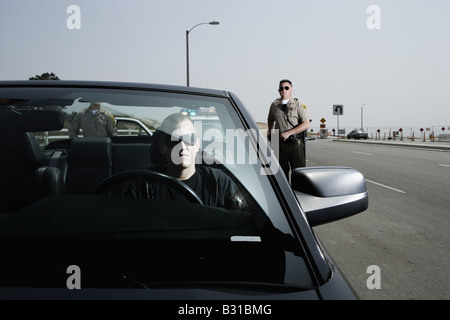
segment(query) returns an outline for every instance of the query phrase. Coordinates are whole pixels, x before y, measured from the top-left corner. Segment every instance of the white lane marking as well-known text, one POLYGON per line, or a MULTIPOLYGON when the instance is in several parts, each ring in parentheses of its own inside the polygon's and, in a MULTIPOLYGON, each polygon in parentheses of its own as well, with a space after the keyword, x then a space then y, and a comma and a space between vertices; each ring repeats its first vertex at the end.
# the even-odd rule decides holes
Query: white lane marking
POLYGON ((352 151, 352 153, 362 154, 367 155, 372 155, 372 153, 361 152, 357 151, 352 151))
POLYGON ((406 193, 405 191, 391 187, 380 183, 376 182, 366 179, 366 181, 382 187, 395 191, 401 193, 406 193))
POLYGON ((443 164, 439 164, 439 166, 448 167, 450 167, 450 165, 443 164))

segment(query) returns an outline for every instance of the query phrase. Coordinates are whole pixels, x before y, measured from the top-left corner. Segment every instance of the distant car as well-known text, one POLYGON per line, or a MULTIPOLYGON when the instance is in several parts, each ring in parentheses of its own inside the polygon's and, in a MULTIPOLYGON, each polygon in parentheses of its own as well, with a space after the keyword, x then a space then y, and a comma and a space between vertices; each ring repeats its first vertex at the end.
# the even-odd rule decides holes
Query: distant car
POLYGON ((348 139, 353 139, 351 138, 358 139, 367 139, 368 137, 368 135, 364 130, 360 129, 354 129, 356 130, 352 130, 347 136, 348 139))
POLYGON ((228 91, 164 85, 104 82, 61 81, 0 81, 0 141, 2 148, 0 179, 0 241, 2 245, 0 269, 0 299, 59 299, 238 300, 301 300, 356 299, 356 294, 315 235, 313 227, 360 213, 368 208, 368 193, 363 175, 351 167, 307 167, 294 169, 289 184, 271 147, 246 108, 234 94, 228 91), (174 178, 152 150, 180 146, 198 148, 196 144, 172 135, 171 140, 161 141, 160 125, 169 115, 185 113, 192 118, 198 138, 206 140, 197 154, 198 168, 226 175, 209 194, 216 199, 221 189, 233 184, 238 192, 233 194, 239 206, 230 208, 205 204, 185 182, 174 178), (91 101, 101 102, 112 110, 121 130, 129 129, 131 133, 109 137, 78 137, 72 140, 61 138, 77 113, 91 101), (120 186, 144 181, 146 199, 121 192, 120 186), (173 189, 174 199, 158 199, 151 188, 154 182, 173 189))

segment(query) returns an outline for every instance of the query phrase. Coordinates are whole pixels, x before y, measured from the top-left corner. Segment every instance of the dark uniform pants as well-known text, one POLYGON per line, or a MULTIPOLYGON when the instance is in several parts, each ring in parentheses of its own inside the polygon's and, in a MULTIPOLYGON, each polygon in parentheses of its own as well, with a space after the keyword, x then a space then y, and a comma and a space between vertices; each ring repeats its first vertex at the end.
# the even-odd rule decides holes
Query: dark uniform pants
POLYGON ((293 142, 284 142, 280 140, 279 151, 279 162, 282 169, 289 182, 289 174, 290 170, 299 167, 306 167, 306 161, 304 151, 302 138, 297 141, 293 142))

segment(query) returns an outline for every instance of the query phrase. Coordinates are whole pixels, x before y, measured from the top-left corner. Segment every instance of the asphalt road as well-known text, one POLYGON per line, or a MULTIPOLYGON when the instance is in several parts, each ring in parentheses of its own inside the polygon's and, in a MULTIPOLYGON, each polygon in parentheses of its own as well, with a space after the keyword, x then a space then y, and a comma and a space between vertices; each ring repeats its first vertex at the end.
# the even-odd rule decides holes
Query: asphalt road
POLYGON ((314 228, 320 240, 349 280, 361 299, 390 300, 418 299, 423 300, 441 300, 450 298, 450 151, 410 149, 364 143, 341 142, 326 139, 307 142, 307 166, 348 166, 357 169, 365 176, 369 195, 369 209, 352 217, 314 228), (372 266, 377 266, 379 271, 373 271, 372 266), (372 288, 379 283, 381 288, 372 288))

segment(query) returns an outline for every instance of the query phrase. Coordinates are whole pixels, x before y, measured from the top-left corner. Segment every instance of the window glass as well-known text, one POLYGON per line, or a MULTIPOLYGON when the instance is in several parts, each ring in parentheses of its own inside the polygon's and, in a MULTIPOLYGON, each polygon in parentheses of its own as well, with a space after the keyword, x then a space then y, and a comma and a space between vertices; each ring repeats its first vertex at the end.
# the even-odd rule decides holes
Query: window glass
MULTIPOLYGON (((198 165, 209 168, 201 183, 213 178, 217 179, 217 189, 210 192, 218 195, 224 186, 219 183, 235 184, 239 193, 238 201, 243 207, 226 208, 230 213, 226 217, 222 208, 211 208, 189 203, 177 207, 175 203, 130 198, 131 194, 163 194, 172 192, 156 184, 134 184, 124 192, 111 188, 106 204, 103 195, 94 197, 90 191, 88 198, 71 198, 53 199, 48 208, 43 204, 44 215, 51 215, 55 208, 64 208, 68 217, 77 221, 75 208, 83 208, 83 214, 91 214, 96 217, 91 219, 88 226, 75 223, 81 232, 91 232, 96 218, 101 221, 97 227, 104 232, 117 232, 114 222, 108 225, 101 219, 110 208, 118 221, 128 214, 124 229, 129 224, 135 228, 138 224, 142 229, 125 232, 127 237, 144 239, 150 245, 156 245, 165 239, 164 249, 154 250, 175 265, 185 259, 188 266, 192 261, 186 255, 190 253, 200 259, 198 250, 204 250, 205 264, 210 268, 206 275, 218 276, 211 269, 228 260, 230 280, 272 282, 283 283, 292 281, 296 285, 304 287, 313 286, 301 248, 292 249, 292 244, 296 243, 282 208, 264 171, 254 147, 260 133, 246 130, 234 108, 226 97, 167 92, 163 91, 74 88, 12 88, 0 90, 0 107, 2 112, 51 111, 61 113, 63 120, 63 128, 59 129, 32 131, 51 166, 63 160, 67 166, 61 167, 69 196, 71 180, 83 188, 81 163, 90 170, 90 179, 103 170, 111 170, 111 174, 124 172, 137 162, 134 168, 155 170, 153 150, 161 151, 171 140, 163 141, 160 133, 162 124, 169 115, 180 114, 189 117, 193 124, 195 133, 200 142, 198 165), (108 121, 108 113, 114 118, 113 125, 118 133, 111 137, 111 169, 101 161, 102 150, 94 146, 85 154, 75 157, 76 147, 91 138, 83 135, 108 121), (74 129, 77 118, 85 113, 92 103, 98 103, 106 116, 100 119, 89 113, 85 119, 88 129, 78 131, 76 139, 69 139, 70 131, 74 129), (88 163, 89 152, 97 154, 98 165, 88 163), (216 168, 230 178, 231 182, 221 177, 216 177, 216 168), (140 215, 148 211, 157 212, 151 217, 140 215), (187 241, 183 246, 178 245, 179 238, 187 241), (74 166, 80 171, 72 173, 74 166), (299 275, 295 275, 297 270, 303 270, 299 275), (217 257, 218 252, 222 254, 222 259, 217 257), (56 153, 63 148, 64 153, 56 153), (291 267, 298 264, 299 268, 291 267)), ((187 270, 180 273, 180 277, 194 274, 204 280, 197 271, 187 270)), ((62 232, 73 233, 75 226, 65 226, 62 232)), ((47 232, 48 226, 38 225, 30 228, 42 228, 41 232, 47 232)), ((212 280, 227 280, 221 276, 212 280)), ((179 140, 186 144, 189 140, 179 140)))

